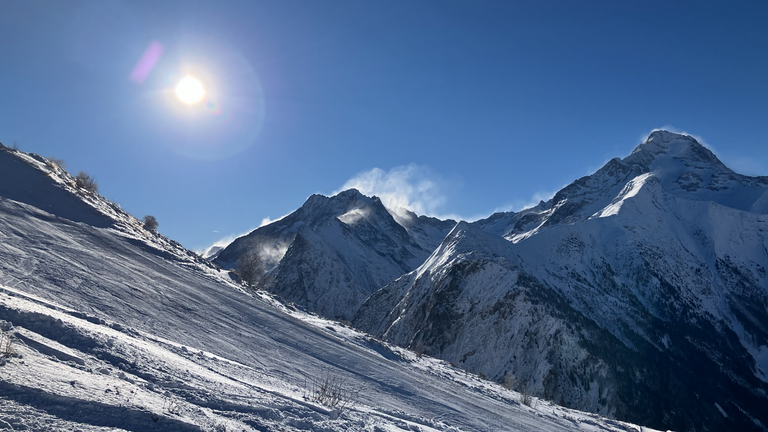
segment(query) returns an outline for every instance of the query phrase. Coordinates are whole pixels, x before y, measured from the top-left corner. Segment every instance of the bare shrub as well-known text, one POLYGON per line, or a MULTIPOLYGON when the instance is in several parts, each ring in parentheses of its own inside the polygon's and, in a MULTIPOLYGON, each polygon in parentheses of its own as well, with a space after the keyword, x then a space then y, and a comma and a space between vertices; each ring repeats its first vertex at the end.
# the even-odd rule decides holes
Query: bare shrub
POLYGON ((88 174, 82 171, 80 171, 75 177, 76 186, 90 192, 95 193, 98 191, 98 185, 96 179, 88 174))
POLYGON ((172 414, 177 415, 181 415, 184 411, 182 406, 179 401, 168 396, 166 396, 164 400, 163 411, 172 414))
POLYGON ((64 160, 54 157, 50 157, 46 159, 48 159, 48 163, 47 165, 52 168, 57 167, 61 168, 59 169, 65 170, 66 168, 66 164, 64 160))
POLYGON ((531 393, 529 385, 526 383, 519 387, 518 391, 519 393, 519 401, 520 403, 529 407, 533 407, 535 401, 531 393))
POLYGON ((151 231, 156 231, 159 225, 159 224, 154 216, 150 215, 146 215, 142 220, 144 229, 151 231))
POLYGON ((257 276, 259 272, 261 262, 256 252, 249 252, 240 257, 238 261, 238 266, 237 271, 242 281, 246 283, 249 289, 252 288, 257 276))
POLYGON ((16 151, 20 150, 19 149, 18 145, 16 141, 14 141, 11 148, 16 151))
POLYGON ((516 386, 516 379, 514 375, 511 371, 507 371, 503 380, 501 384, 503 388, 507 389, 508 390, 513 390, 516 386))
POLYGON ((14 348, 14 340, 12 336, 12 331, 13 327, 12 324, 6 321, 0 321, 0 357, 7 358, 13 357, 17 354, 14 348))
POLYGON ((418 358, 422 358, 423 356, 426 352, 426 345, 423 340, 419 340, 417 341, 412 343, 411 348, 412 351, 416 354, 418 358))
POLYGON ((327 370, 323 370, 319 377, 312 378, 309 383, 305 382, 305 399, 315 402, 342 412, 350 405, 363 389, 363 387, 355 388, 347 382, 345 378, 334 374, 327 370))
POLYGON ((533 407, 535 400, 531 393, 529 380, 518 381, 514 374, 510 371, 507 371, 501 383, 502 387, 508 390, 516 390, 519 394, 518 399, 521 404, 531 407, 533 407))

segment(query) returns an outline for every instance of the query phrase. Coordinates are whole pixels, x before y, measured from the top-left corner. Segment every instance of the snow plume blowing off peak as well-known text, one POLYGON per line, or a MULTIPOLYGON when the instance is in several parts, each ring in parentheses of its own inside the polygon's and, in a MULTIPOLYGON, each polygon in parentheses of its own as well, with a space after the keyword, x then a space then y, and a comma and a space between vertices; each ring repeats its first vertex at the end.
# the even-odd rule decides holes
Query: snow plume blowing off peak
POLYGON ((433 172, 429 167, 412 164, 394 167, 388 171, 377 168, 358 173, 349 180, 338 190, 334 194, 353 188, 367 196, 377 196, 397 220, 407 217, 407 211, 413 212, 420 215, 425 215, 443 218, 458 218, 454 216, 444 216, 442 212, 447 201, 442 185, 447 183, 433 172))
POLYGON ((692 139, 709 150, 714 151, 714 149, 710 144, 706 142, 702 136, 691 133, 671 125, 665 125, 660 128, 653 129, 641 135, 639 138, 641 144, 654 140, 663 141, 669 141, 673 139, 692 139))

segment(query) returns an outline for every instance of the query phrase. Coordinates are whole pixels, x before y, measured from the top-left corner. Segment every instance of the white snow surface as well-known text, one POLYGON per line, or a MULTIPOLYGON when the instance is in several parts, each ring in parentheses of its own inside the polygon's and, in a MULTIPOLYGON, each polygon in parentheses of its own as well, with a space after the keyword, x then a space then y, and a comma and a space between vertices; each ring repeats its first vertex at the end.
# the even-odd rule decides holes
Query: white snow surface
POLYGON ((561 407, 534 398, 531 407, 519 403, 520 395, 428 356, 420 357, 342 325, 302 311, 263 292, 246 292, 221 270, 158 233, 145 231, 139 221, 98 195, 76 189, 70 175, 40 157, 0 148, 0 321, 13 344, 0 363, 0 430, 92 431, 436 431, 651 431, 640 427, 561 407), (343 410, 314 401, 311 384, 325 377, 341 379, 345 406, 343 410))

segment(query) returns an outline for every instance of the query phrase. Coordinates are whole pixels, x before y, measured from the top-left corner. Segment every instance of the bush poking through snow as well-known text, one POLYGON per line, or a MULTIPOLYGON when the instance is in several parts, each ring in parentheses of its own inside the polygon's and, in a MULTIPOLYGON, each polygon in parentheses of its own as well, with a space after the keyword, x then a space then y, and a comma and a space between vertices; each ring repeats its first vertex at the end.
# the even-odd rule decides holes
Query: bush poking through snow
POLYGON ((534 400, 527 385, 523 385, 519 390, 519 402, 522 404, 533 408, 534 400))
POLYGON ((412 345, 412 351, 416 354, 418 358, 422 358, 423 356, 426 352, 426 345, 423 340, 415 341, 412 345))
POLYGON ((13 344, 13 338, 11 332, 13 328, 12 324, 6 321, 0 321, 0 357, 7 358, 14 357, 16 353, 13 344))
POLYGON ((508 371, 505 375, 504 379, 501 384, 503 388, 507 389, 508 390, 512 390, 515 388, 516 384, 516 379, 514 375, 511 371, 508 371))
POLYGON ((95 194, 98 190, 98 185, 96 179, 88 174, 82 171, 80 171, 75 177, 75 182, 78 187, 95 194))
POLYGON ((183 407, 179 401, 168 396, 166 396, 164 402, 163 407, 163 411, 175 415, 181 415, 183 412, 183 407))
POLYGON ((531 377, 527 380, 519 381, 511 371, 507 371, 503 379, 500 384, 504 389, 517 391, 519 395, 518 398, 519 403, 529 407, 535 408, 536 401, 531 394, 531 377))
POLYGON ((350 405, 363 389, 362 387, 358 388, 354 388, 342 377, 334 374, 327 370, 324 370, 319 377, 312 378, 309 383, 305 383, 305 393, 304 398, 311 401, 342 412, 350 405))
POLYGON ((56 167, 60 168, 61 170, 65 170, 66 168, 66 164, 64 160, 54 157, 50 157, 49 156, 47 165, 51 168, 53 169, 56 167))
POLYGON ((142 220, 144 229, 151 231, 156 231, 159 225, 159 224, 154 216, 150 215, 146 215, 142 220))

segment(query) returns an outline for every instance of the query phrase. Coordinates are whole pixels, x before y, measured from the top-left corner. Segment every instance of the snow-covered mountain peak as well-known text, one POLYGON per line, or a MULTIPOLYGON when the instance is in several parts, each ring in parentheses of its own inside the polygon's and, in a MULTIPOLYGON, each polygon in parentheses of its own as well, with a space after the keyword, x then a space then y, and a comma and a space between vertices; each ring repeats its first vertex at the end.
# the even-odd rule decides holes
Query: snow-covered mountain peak
POLYGON ((356 189, 349 189, 332 196, 326 196, 319 194, 312 194, 306 201, 296 212, 303 218, 310 217, 313 221, 317 221, 340 216, 352 210, 370 206, 380 199, 376 197, 368 197, 362 194, 356 189))
POLYGON ((358 307, 372 292, 422 264, 456 222, 408 214, 408 227, 399 224, 377 196, 367 197, 355 189, 348 189, 333 196, 311 195, 299 209, 280 220, 264 226, 236 240, 222 251, 214 262, 224 268, 241 268, 243 257, 255 254, 259 262, 259 269, 253 281, 255 286, 268 290, 311 310, 329 317, 351 318, 358 307))
POLYGON ((650 151, 655 154, 666 153, 669 149, 668 144, 674 141, 682 140, 692 142, 698 144, 698 143, 694 138, 689 135, 671 132, 664 130, 654 130, 633 152, 633 153, 644 150, 650 151))
POLYGON ((722 163, 715 154, 691 136, 663 131, 654 131, 645 142, 637 147, 632 154, 622 160, 623 164, 639 167, 642 172, 652 172, 659 181, 664 192, 679 199, 698 201, 712 201, 724 206, 757 213, 762 213, 768 210, 768 177, 750 177, 736 173, 722 163))
POLYGON ((656 130, 627 157, 612 159, 594 173, 576 180, 556 193, 553 198, 534 207, 517 212, 496 213, 485 219, 474 223, 486 232, 502 236, 515 243, 547 230, 584 221, 592 217, 616 215, 624 203, 640 199, 638 193, 643 190, 641 201, 646 204, 665 201, 666 197, 692 201, 716 202, 721 205, 745 211, 760 213, 768 212, 768 177, 749 177, 735 173, 721 162, 711 151, 689 135, 656 130))
POLYGON ((717 171, 731 172, 711 151, 701 144, 692 136, 685 134, 674 133, 663 130, 657 130, 652 132, 646 140, 635 148, 631 154, 622 161, 629 163, 633 163, 645 166, 657 165, 669 158, 684 162, 687 166, 695 166, 701 168, 713 169, 717 171))

